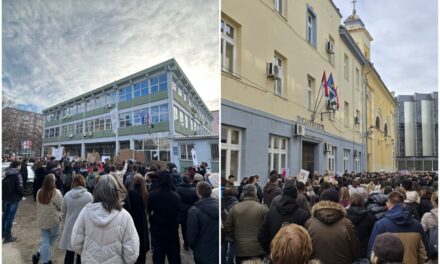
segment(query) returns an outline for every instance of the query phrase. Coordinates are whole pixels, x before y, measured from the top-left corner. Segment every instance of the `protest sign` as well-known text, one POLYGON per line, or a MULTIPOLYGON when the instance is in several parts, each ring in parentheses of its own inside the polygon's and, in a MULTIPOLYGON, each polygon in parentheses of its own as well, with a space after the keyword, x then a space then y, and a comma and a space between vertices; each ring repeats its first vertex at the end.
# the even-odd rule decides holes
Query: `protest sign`
POLYGON ((298 176, 297 175, 297 180, 303 182, 305 184, 307 182, 310 172, 306 170, 302 169, 301 170, 298 176))
POLYGON ((199 165, 196 152, 194 149, 195 148, 191 149, 191 151, 193 163, 194 166, 198 166, 199 165))
POLYGON ((61 160, 63 156, 64 147, 56 148, 52 147, 52 156, 55 157, 55 160, 61 160))
POLYGON ((101 162, 106 163, 107 158, 109 160, 112 158, 109 156, 102 156, 101 158, 101 162))

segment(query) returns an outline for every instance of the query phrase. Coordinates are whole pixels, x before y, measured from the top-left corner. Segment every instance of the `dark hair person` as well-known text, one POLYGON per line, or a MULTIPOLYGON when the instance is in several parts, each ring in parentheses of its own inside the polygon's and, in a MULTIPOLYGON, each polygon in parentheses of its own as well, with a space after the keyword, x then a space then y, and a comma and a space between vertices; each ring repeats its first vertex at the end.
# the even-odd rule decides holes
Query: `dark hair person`
POLYGON ((150 246, 146 213, 146 209, 148 197, 148 190, 147 190, 144 177, 140 174, 136 174, 133 179, 132 183, 132 187, 128 194, 127 201, 124 206, 130 214, 134 222, 135 227, 140 240, 139 249, 139 256, 135 263, 145 264, 146 260, 146 254, 148 251, 150 246))
POLYGON ((52 253, 51 251, 53 243, 56 239, 59 233, 60 227, 61 214, 63 199, 61 192, 56 187, 56 179, 54 174, 50 173, 44 179, 42 187, 37 194, 37 213, 38 225, 41 231, 40 234, 40 247, 37 253, 32 256, 33 263, 37 263, 41 257, 41 263, 50 263, 52 257, 52 253))
MULTIPOLYGON (((85 178, 81 174, 77 174, 72 181, 71 190, 65 194, 62 209, 62 213, 64 221, 64 228, 59 243, 58 248, 66 251, 64 263, 67 264, 73 264, 75 252, 71 244, 71 240, 72 230, 75 223, 81 211, 88 203, 92 202, 93 198, 91 194, 87 191, 86 186, 85 178)), ((81 256, 77 253, 77 263, 80 263, 81 256)))
POLYGON ((84 263, 100 263, 104 262, 111 263, 134 263, 139 255, 139 238, 132 217, 121 205, 118 194, 119 189, 118 184, 112 175, 103 175, 96 184, 94 192, 93 203, 86 205, 81 211, 77 219, 73 228, 71 240, 72 246, 75 252, 81 252, 81 258, 84 263), (122 248, 124 250, 117 250, 122 248))

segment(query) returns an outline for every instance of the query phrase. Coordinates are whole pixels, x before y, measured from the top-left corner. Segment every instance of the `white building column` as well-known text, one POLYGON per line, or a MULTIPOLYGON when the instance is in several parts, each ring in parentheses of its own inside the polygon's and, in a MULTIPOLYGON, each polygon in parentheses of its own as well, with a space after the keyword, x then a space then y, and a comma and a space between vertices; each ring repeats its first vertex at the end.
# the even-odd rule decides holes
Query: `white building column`
POLYGON ((120 145, 119 140, 116 140, 115 143, 115 156, 117 156, 120 150, 120 145))
POLYGON ((85 152, 86 152, 85 148, 85 144, 83 141, 81 144, 81 158, 82 158, 86 159, 86 155, 85 152))

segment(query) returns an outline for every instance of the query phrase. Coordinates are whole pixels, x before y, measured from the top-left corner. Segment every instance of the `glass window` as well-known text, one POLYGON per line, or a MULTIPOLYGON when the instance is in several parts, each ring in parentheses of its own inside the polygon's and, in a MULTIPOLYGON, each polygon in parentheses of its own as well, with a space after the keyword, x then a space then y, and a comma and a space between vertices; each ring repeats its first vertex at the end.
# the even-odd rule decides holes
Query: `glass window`
POLYGON ((329 153, 328 154, 328 169, 332 172, 334 173, 335 168, 335 164, 336 160, 335 162, 336 151, 336 147, 331 147, 331 149, 329 153))
POLYGON ((277 78, 275 78, 274 85, 274 91, 276 95, 283 96, 283 81, 284 77, 283 70, 284 63, 285 65, 283 58, 277 55, 274 56, 275 62, 275 63, 279 68, 279 77, 277 78))
POLYGON ((311 7, 309 6, 308 5, 307 12, 307 18, 306 29, 306 37, 307 41, 311 44, 316 48, 317 46, 316 34, 317 30, 316 21, 316 16, 311 7))
POLYGON ((343 159, 344 165, 344 171, 347 170, 349 170, 349 162, 350 150, 344 150, 344 155, 343 159))
POLYGON ((127 113, 123 113, 119 114, 120 127, 128 127, 132 126, 131 117, 131 112, 125 112, 127 113))
POLYGON ((181 144, 180 147, 180 159, 185 160, 192 160, 192 156, 191 151, 194 147, 194 145, 192 144, 181 144))
POLYGON ((68 126, 62 126, 61 134, 62 136, 66 136, 67 134, 68 126))
POLYGON ((313 111, 313 94, 315 81, 314 80, 312 77, 308 76, 307 79, 307 84, 308 82, 307 89, 307 106, 308 110, 313 111))
POLYGON ((132 99, 132 88, 131 86, 127 86, 119 90, 119 100, 120 102, 127 101, 132 99))
POLYGON ((133 112, 133 126, 142 125, 142 124, 146 124, 147 116, 148 107, 143 109, 137 110, 133 112))
POLYGON ((269 146, 270 146, 268 150, 269 156, 269 166, 268 171, 275 170, 279 171, 279 172, 284 168, 286 168, 287 160, 287 150, 286 145, 288 141, 288 139, 287 138, 271 135, 269 137, 269 146))
POLYGON ((100 119, 95 119, 94 122, 94 131, 103 131, 104 129, 104 125, 105 119, 103 118, 98 118, 100 119))
POLYGON ((81 102, 77 104, 77 113, 83 113, 84 111, 84 102, 81 102))
POLYGON ((222 169, 225 175, 232 175, 236 176, 237 181, 240 181, 240 173, 241 151, 242 147, 241 142, 242 130, 233 127, 223 126, 221 128, 222 133, 221 134, 222 139, 221 150, 222 169))
POLYGON ((94 100, 95 100, 94 106, 96 110, 98 108, 104 107, 105 101, 105 96, 103 95, 98 95, 100 96, 96 96, 94 100))
POLYGON ((222 61, 221 59, 222 70, 230 73, 234 73, 235 67, 235 52, 236 43, 235 32, 235 28, 228 22, 221 20, 221 51, 222 61))
POLYGON ((106 95, 106 103, 107 107, 109 105, 115 105, 116 103, 116 92, 114 91, 110 92, 109 91, 106 95))
POLYGON ((146 96, 148 93, 148 84, 147 86, 148 81, 147 80, 143 80, 143 81, 136 83, 135 82, 134 89, 134 97, 146 96))
POLYGON ((214 161, 218 161, 219 157, 219 144, 211 144, 211 159, 214 161))
POLYGON ((284 4, 284 0, 275 0, 275 9, 280 15, 284 16, 284 8, 285 10, 284 4))
POLYGON ((55 137, 58 137, 59 135, 59 127, 57 127, 56 129, 55 127, 54 133, 55 137))
POLYGON ((93 132, 93 128, 94 122, 93 120, 87 120, 89 121, 85 121, 85 131, 86 133, 91 132, 93 132))
POLYGON ((76 123, 76 134, 80 134, 83 133, 83 122, 78 122, 80 123, 76 123))
POLYGON ((150 81, 151 89, 151 93, 153 93, 161 91, 166 91, 167 89, 167 74, 165 73, 162 74, 151 78, 150 81))
POLYGON ((349 78, 349 59, 347 55, 345 53, 344 56, 344 77, 347 81, 349 78))
POLYGON ((111 119, 110 117, 106 117, 105 120, 105 130, 112 130, 112 124, 111 119))
POLYGON ((179 109, 175 106, 173 107, 174 113, 173 111, 174 121, 175 121, 179 119, 179 109))

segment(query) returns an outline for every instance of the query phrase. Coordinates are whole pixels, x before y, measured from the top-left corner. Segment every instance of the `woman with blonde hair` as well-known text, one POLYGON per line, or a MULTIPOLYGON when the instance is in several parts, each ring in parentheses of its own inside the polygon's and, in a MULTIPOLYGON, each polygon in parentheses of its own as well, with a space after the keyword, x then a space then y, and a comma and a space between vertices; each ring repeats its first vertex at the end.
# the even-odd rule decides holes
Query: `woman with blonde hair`
POLYGON ((59 234, 63 197, 60 191, 56 187, 56 179, 54 174, 50 173, 44 179, 42 187, 37 193, 37 213, 38 225, 40 229, 40 247, 37 253, 32 256, 32 262, 37 264, 40 258, 43 264, 48 263, 52 263, 51 259, 52 255, 51 249, 54 242, 59 234))
POLYGON ((350 196, 349 189, 346 187, 342 187, 339 191, 339 204, 340 204, 346 208, 350 205, 350 196))
POLYGON ((274 238, 271 243, 271 255, 272 263, 277 264, 307 264, 312 253, 312 240, 306 229, 298 225, 294 224, 290 224, 281 228, 278 232, 274 238))

